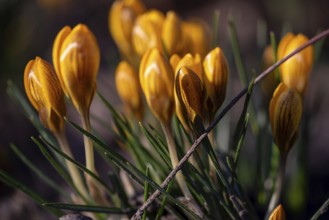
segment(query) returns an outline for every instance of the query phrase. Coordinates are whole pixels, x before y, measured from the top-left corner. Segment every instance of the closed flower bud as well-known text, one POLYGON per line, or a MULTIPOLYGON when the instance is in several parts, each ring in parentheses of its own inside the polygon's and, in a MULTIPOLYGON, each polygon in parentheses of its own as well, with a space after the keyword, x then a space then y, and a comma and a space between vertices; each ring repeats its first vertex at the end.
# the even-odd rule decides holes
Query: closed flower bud
POLYGON ((131 56, 131 53, 135 53, 134 52, 131 41, 132 37, 132 31, 136 17, 145 11, 144 5, 138 0, 116 0, 112 5, 111 10, 110 8, 108 19, 109 29, 113 39, 121 52, 127 57, 131 56))
POLYGON ((225 98, 229 72, 228 71, 228 65, 225 57, 221 49, 218 47, 208 53, 203 62, 204 72, 204 76, 203 80, 205 88, 206 93, 205 100, 205 107, 208 114, 209 120, 213 117, 222 104, 225 98))
POLYGON ((24 75, 24 84, 26 93, 29 100, 33 106, 39 113, 40 120, 44 126, 50 130, 51 132, 58 133, 62 132, 64 128, 64 117, 66 113, 66 108, 64 100, 64 95, 59 81, 51 64, 40 58, 36 57, 37 59, 29 61, 25 68, 24 75))
POLYGON ((211 37, 211 33, 210 29, 207 24, 200 20, 190 20, 192 21, 188 21, 182 22, 182 38, 183 38, 182 42, 184 42, 184 52, 188 52, 194 54, 198 53, 203 59, 207 53, 210 49, 211 37))
POLYGON ((284 83, 280 83, 274 93, 272 98, 270 102, 269 110, 269 114, 272 131, 273 138, 281 153, 288 153, 295 141, 298 135, 299 126, 302 114, 302 98, 298 91, 293 88, 288 88, 284 83))
POLYGON ((285 210, 284 209, 282 205, 281 204, 277 206, 272 212, 269 218, 269 220, 285 220, 286 218, 285 210))
POLYGON ((164 21, 164 17, 162 13, 158 11, 154 10, 153 10, 139 16, 136 20, 134 27, 133 26, 132 41, 133 45, 136 52, 141 58, 143 55, 148 49, 153 48, 158 48, 161 52, 162 50, 161 33, 163 21, 164 21))
POLYGON ((171 56, 170 57, 169 61, 173 71, 174 71, 174 75, 175 74, 177 73, 175 71, 176 67, 181 59, 182 58, 178 55, 176 54, 174 54, 171 56))
POLYGON ((202 82, 197 74, 192 70, 186 67, 182 67, 178 72, 175 81, 175 92, 177 95, 179 103, 181 108, 178 112, 176 108, 176 113, 180 121, 181 121, 185 128, 190 124, 189 121, 193 124, 197 115, 203 119, 203 87, 202 82))
POLYGON ((142 60, 140 65, 139 74, 141 86, 146 98, 148 104, 151 110, 156 117, 163 123, 169 123, 171 119, 173 111, 174 103, 173 99, 174 83, 174 75, 170 65, 168 61, 165 57, 157 48, 154 48, 149 50, 143 55, 142 60))
MULTIPOLYGON (((275 71, 273 71, 267 75, 261 82, 261 87, 263 95, 264 102, 268 105, 270 98, 271 100, 272 95, 278 84, 278 80, 276 78, 275 71)), ((266 47, 263 53, 263 69, 267 69, 269 67, 274 64, 275 60, 274 53, 273 49, 271 45, 270 45, 266 47)))
MULTIPOLYGON (((289 88, 294 88, 302 94, 303 94, 308 84, 309 75, 313 65, 313 46, 311 45, 306 48, 300 52, 296 54, 289 59, 280 66, 280 73, 281 81, 285 83, 289 88)), ((278 47, 278 59, 282 59, 290 53, 308 41, 307 37, 301 34, 295 35, 288 33, 281 41, 278 47)))
POLYGON ((140 86, 138 75, 137 73, 129 63, 125 61, 121 61, 116 69, 115 74, 115 82, 117 91, 122 101, 127 107, 135 116, 138 120, 141 120, 143 116, 143 105, 140 86))
POLYGON ((53 61, 57 75, 60 80, 64 93, 68 96, 77 110, 81 113, 88 111, 90 107, 96 88, 96 79, 98 72, 100 60, 100 52, 98 44, 95 37, 86 25, 80 24, 75 26, 73 30, 67 26, 62 29, 58 34, 55 40, 53 48, 53 61))
POLYGON ((167 14, 163 24, 162 33, 162 40, 165 50, 167 54, 171 55, 175 53, 179 53, 182 49, 182 39, 181 22, 180 18, 177 16, 175 12, 171 11, 170 10, 167 14))
POLYGON ((201 58, 199 54, 195 54, 194 58, 190 53, 187 53, 183 58, 178 61, 175 67, 175 74, 177 74, 180 68, 183 67, 187 67, 195 72, 199 77, 202 82, 203 76, 203 70, 201 60, 201 58))

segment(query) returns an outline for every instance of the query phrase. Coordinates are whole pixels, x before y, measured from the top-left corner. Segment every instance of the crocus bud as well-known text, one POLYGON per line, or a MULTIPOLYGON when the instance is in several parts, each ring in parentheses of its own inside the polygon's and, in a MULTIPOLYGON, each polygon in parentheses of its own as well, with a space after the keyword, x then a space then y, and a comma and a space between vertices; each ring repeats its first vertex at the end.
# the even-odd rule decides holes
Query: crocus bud
POLYGON ((282 205, 280 203, 272 212, 269 218, 269 220, 285 220, 286 218, 285 210, 284 209, 282 205))
POLYGON ((162 33, 162 40, 165 50, 167 54, 171 55, 175 53, 179 53, 182 49, 182 40, 181 21, 180 19, 175 12, 171 11, 167 12, 166 17, 163 24, 162 33))
POLYGON ((228 65, 225 57, 222 51, 218 46, 216 48, 209 52, 205 58, 203 62, 204 72, 203 79, 206 93, 205 100, 205 107, 208 114, 209 120, 213 117, 222 104, 225 98, 226 94, 226 88, 228 80, 228 65))
POLYGON ((39 57, 36 57, 35 60, 29 61, 25 68, 24 75, 24 84, 26 93, 29 100, 33 106, 39 113, 39 117, 42 124, 52 132, 59 133, 63 131, 64 127, 64 117, 66 113, 66 108, 64 100, 64 95, 59 81, 52 66, 47 62, 39 57))
POLYGON ((123 53, 125 57, 129 57, 134 52, 131 41, 132 37, 132 31, 136 17, 145 11, 144 5, 138 0, 115 0, 112 5, 109 12, 108 19, 109 29, 113 39, 121 52, 123 53))
POLYGON ((203 87, 202 82, 197 74, 192 70, 186 67, 182 67, 178 72, 175 81, 175 92, 178 98, 180 108, 178 111, 176 108, 176 113, 179 119, 185 127, 191 124, 187 122, 190 122, 193 124, 197 115, 203 119, 203 87))
POLYGON ((98 72, 100 60, 100 52, 98 44, 95 37, 85 24, 79 24, 72 30, 70 27, 66 26, 59 32, 55 40, 53 48, 53 61, 57 75, 60 80, 64 93, 68 96, 79 113, 85 113, 89 110, 96 88, 96 79, 98 72))
POLYGON ((182 32, 183 38, 182 42, 184 42, 184 51, 187 52, 194 54, 198 53, 203 58, 207 53, 210 49, 211 37, 211 33, 210 29, 206 23, 200 20, 193 20, 182 22, 182 32))
MULTIPOLYGON (((302 94, 303 94, 308 84, 309 75, 313 65, 313 46, 311 45, 306 48, 300 52, 296 54, 289 59, 280 66, 280 73, 281 81, 285 83, 289 88, 294 88, 302 94)), ((308 41, 307 37, 301 34, 295 35, 288 33, 281 41, 278 47, 278 58, 279 60, 283 58, 296 49, 300 46, 308 41)))
POLYGON ((162 50, 161 33, 164 16, 161 12, 154 10, 153 10, 139 16, 136 20, 134 27, 133 26, 132 42, 136 52, 141 58, 143 55, 148 49, 153 48, 158 48, 161 52, 162 50))
POLYGON ((176 67, 181 59, 181 57, 179 55, 175 54, 174 54, 171 56, 170 57, 169 61, 173 71, 174 71, 174 74, 176 74, 176 67))
MULTIPOLYGON (((273 71, 267 75, 261 82, 261 88, 263 96, 264 102, 268 105, 270 98, 271 100, 272 95, 278 84, 278 80, 276 78, 275 71, 273 71)), ((270 44, 269 46, 266 47, 263 53, 263 68, 264 70, 274 64, 275 60, 273 48, 270 44)))
POLYGON ((270 102, 269 110, 269 114, 272 131, 273 138, 281 153, 286 154, 288 153, 295 141, 298 135, 299 126, 302 114, 302 98, 298 91, 293 88, 288 88, 284 83, 280 83, 274 93, 272 98, 270 102))
POLYGON ((199 77, 202 82, 203 78, 203 70, 201 60, 201 58, 199 54, 195 54, 194 58, 190 53, 187 53, 183 58, 178 61, 175 67, 175 74, 177 74, 180 68, 183 67, 187 67, 195 72, 199 77))
POLYGON ((148 104, 151 110, 156 117, 163 123, 169 123, 171 119, 173 111, 174 103, 173 99, 174 83, 174 75, 170 65, 168 61, 165 57, 157 48, 152 48, 154 49, 150 49, 143 55, 142 60, 140 65, 139 74, 141 86, 146 98, 148 104))
POLYGON ((117 91, 122 101, 127 107, 135 116, 138 120, 141 120, 143 116, 143 105, 140 86, 138 75, 136 71, 134 69, 129 63, 125 61, 121 61, 116 69, 115 74, 115 82, 117 91))

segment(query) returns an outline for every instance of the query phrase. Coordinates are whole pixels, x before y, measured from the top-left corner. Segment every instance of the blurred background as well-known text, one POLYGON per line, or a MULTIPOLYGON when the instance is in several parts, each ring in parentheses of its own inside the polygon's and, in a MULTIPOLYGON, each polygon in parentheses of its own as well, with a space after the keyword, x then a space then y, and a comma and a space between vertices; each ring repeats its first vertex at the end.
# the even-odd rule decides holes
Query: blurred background
MULTIPOLYGON (((79 23, 86 23, 95 35, 100 45, 102 58, 98 87, 113 104, 119 103, 113 84, 113 71, 119 59, 117 50, 108 30, 108 11, 113 1, 103 0, 0 0, 0 98, 1 102, 0 115, 0 167, 53 202, 57 201, 56 195, 47 188, 39 181, 38 177, 22 165, 9 148, 9 143, 14 143, 41 168, 54 172, 29 137, 38 135, 22 112, 8 96, 6 90, 8 80, 13 81, 24 94, 23 75, 25 66, 29 60, 39 56, 52 63, 51 51, 53 42, 59 30, 66 25, 74 26, 79 23)), ((230 82, 232 86, 226 99, 227 101, 240 91, 242 87, 238 80, 236 69, 233 61, 228 30, 228 17, 232 15, 236 23, 242 56, 248 72, 254 69, 259 74, 262 69, 262 51, 269 42, 268 31, 273 31, 278 42, 283 32, 288 30, 311 37, 320 31, 329 28, 329 0, 279 0, 275 1, 255 0, 143 0, 147 8, 155 8, 164 12, 174 9, 182 18, 199 17, 212 24, 215 9, 220 10, 219 28, 218 32, 219 42, 230 62, 230 82)), ((288 212, 294 216, 288 219, 309 219, 312 215, 329 196, 329 116, 328 112, 329 102, 329 92, 328 88, 329 76, 329 41, 325 40, 319 58, 315 64, 306 94, 304 116, 309 118, 305 126, 308 132, 308 136, 299 138, 308 146, 304 153, 303 159, 307 176, 306 182, 301 189, 304 195, 296 199, 304 203, 296 208, 292 205, 288 212)), ((23 195, 0 183, 0 219, 18 219, 23 216, 27 219, 51 219, 48 214, 23 195)), ((75 152, 79 152, 82 139, 69 130, 71 134, 75 152)), ((252 146, 247 153, 246 160, 253 160, 252 146)), ((292 156, 288 164, 293 167, 297 159, 292 156)), ((252 187, 246 182, 246 189, 252 191, 252 187)), ((296 169, 287 169, 292 176, 296 169)), ((61 177, 54 176, 60 183, 61 177)), ((100 108, 98 114, 105 114, 100 108)), ((93 104, 93 108, 97 109, 97 104, 93 104)), ((254 98, 260 97, 255 93, 254 98)), ((77 114, 72 112, 73 118, 77 114)), ((256 93, 261 90, 256 88, 256 93)))

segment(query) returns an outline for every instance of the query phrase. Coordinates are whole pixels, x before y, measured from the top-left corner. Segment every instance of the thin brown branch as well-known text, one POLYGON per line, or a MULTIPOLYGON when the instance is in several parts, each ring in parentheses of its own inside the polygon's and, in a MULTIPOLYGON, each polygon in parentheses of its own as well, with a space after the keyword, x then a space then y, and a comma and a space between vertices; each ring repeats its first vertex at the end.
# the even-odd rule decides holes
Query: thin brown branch
MULTIPOLYGON (((188 152, 184 156, 179 162, 175 168, 171 171, 161 185, 162 188, 166 188, 172 179, 173 179, 177 172, 181 169, 183 165, 194 152, 197 148, 201 142, 226 114, 241 98, 243 96, 247 93, 248 87, 246 87, 228 103, 211 124, 207 128, 203 134, 197 139, 195 141, 188 152)), ((329 28, 315 36, 298 48, 282 59, 278 61, 264 71, 255 79, 254 83, 255 85, 260 82, 263 78, 273 71, 283 63, 296 54, 312 44, 329 35, 329 28)), ((153 201, 160 195, 160 191, 156 190, 140 208, 136 212, 131 219, 133 220, 137 219, 141 219, 141 217, 145 209, 150 206, 153 201)))

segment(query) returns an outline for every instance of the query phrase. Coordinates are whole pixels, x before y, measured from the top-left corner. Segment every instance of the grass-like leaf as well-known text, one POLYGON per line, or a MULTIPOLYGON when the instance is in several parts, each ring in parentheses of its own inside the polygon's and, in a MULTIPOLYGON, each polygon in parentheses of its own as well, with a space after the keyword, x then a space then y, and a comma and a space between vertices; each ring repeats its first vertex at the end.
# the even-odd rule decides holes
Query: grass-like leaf
POLYGON ((118 214, 132 214, 133 212, 133 210, 129 209, 124 209, 112 207, 93 206, 89 205, 78 205, 74 204, 58 203, 43 203, 42 205, 46 207, 52 207, 57 209, 61 209, 74 211, 79 212, 88 212, 99 213, 118 214))
MULTIPOLYGON (((144 202, 148 199, 149 189, 149 183, 146 181, 144 181, 144 202)), ((149 174, 149 166, 147 166, 145 173, 146 177, 150 178, 148 177, 150 177, 149 174)), ((147 214, 146 210, 143 214, 142 219, 143 220, 145 220, 147 215, 147 214)))
POLYGON ((110 194, 114 194, 115 192, 110 188, 109 188, 108 184, 107 184, 99 177, 91 171, 84 166, 84 165, 73 159, 59 149, 58 149, 50 143, 46 141, 46 140, 41 137, 41 140, 50 148, 54 150, 54 152, 55 152, 71 162, 81 170, 89 175, 93 178, 105 188, 110 194))
POLYGON ((42 153, 55 169, 63 178, 68 184, 73 185, 72 179, 71 178, 67 171, 67 170, 64 169, 61 164, 56 161, 54 157, 49 153, 45 146, 42 145, 39 140, 33 137, 32 136, 32 141, 37 145, 42 153))
MULTIPOLYGON (((231 147, 231 149, 234 153, 234 164, 236 164, 236 159, 238 156, 236 153, 240 142, 240 144, 242 144, 243 138, 246 131, 246 126, 245 128, 246 122, 246 116, 252 93, 254 85, 254 78, 249 84, 248 89, 244 103, 244 105, 236 128, 233 137, 233 141, 231 147)), ((248 118, 249 120, 249 115, 248 118)))
POLYGON ((168 169, 171 169, 171 164, 168 151, 163 147, 161 147, 161 144, 158 139, 155 138, 154 135, 152 135, 140 122, 140 126, 142 131, 150 143, 154 148, 166 165, 167 165, 168 169))
POLYGON ((195 219, 200 219, 195 213, 185 206, 179 201, 166 192, 165 189, 161 188, 159 185, 149 178, 147 177, 139 170, 132 164, 124 158, 119 154, 114 151, 108 146, 104 143, 102 142, 93 135, 90 133, 86 131, 78 125, 72 122, 68 121, 69 124, 92 140, 96 143, 95 147, 99 148, 104 152, 105 158, 107 158, 114 163, 114 164, 128 173, 130 177, 131 177, 138 183, 142 186, 144 185, 144 181, 147 181, 153 189, 157 189, 158 190, 163 194, 167 196, 168 200, 169 200, 174 204, 176 205, 186 213, 190 218, 195 219))
POLYGON ((24 163, 26 165, 39 177, 49 186, 55 190, 57 192, 58 192, 68 200, 70 201, 70 199, 67 195, 67 192, 66 192, 56 183, 50 178, 42 172, 39 168, 34 165, 32 161, 31 161, 18 149, 16 145, 12 144, 10 144, 11 149, 14 151, 14 152, 24 163))
MULTIPOLYGON (((4 183, 11 187, 18 189, 25 193, 27 195, 34 201, 35 201, 38 205, 43 206, 41 205, 47 202, 35 192, 19 181, 15 179, 8 174, 2 170, 0 170, 0 180, 4 183)), ((62 212, 58 210, 51 208, 47 208, 48 211, 54 215, 58 217, 62 215, 62 212)))
POLYGON ((32 107, 27 100, 22 94, 14 83, 10 80, 8 80, 7 83, 7 93, 12 100, 16 103, 19 108, 23 110, 22 112, 24 113, 27 118, 31 121, 32 125, 36 128, 40 135, 41 135, 51 142, 54 143, 54 139, 44 127, 41 123, 38 116, 36 112, 32 107))

